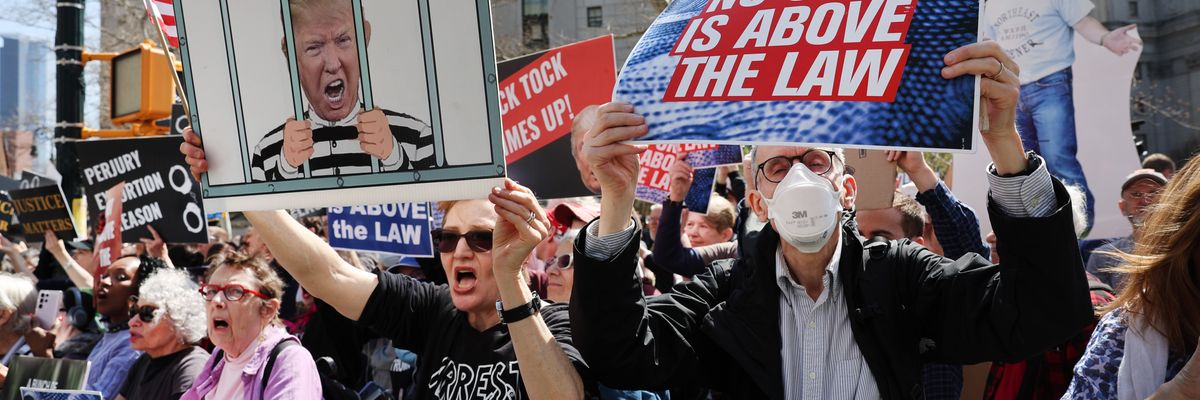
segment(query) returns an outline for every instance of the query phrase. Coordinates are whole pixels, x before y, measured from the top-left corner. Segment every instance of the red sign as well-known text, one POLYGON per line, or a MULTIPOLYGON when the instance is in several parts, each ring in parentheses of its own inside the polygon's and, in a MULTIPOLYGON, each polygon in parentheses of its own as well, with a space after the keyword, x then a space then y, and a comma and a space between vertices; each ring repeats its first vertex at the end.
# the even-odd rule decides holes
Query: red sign
POLYGON ((123 199, 123 193, 125 186, 125 182, 120 182, 106 192, 107 206, 104 219, 100 220, 97 232, 95 251, 95 261, 98 265, 95 270, 97 277, 103 274, 106 269, 121 256, 122 251, 121 228, 122 224, 121 220, 123 199))
POLYGON ((638 185, 661 191, 669 192, 670 186, 669 170, 677 158, 679 151, 692 152, 717 149, 720 145, 710 144, 656 144, 650 146, 646 151, 639 155, 640 167, 638 185))
POLYGON ((499 87, 499 102, 504 134, 503 138, 507 163, 511 164, 569 133, 575 114, 587 106, 609 102, 616 79, 613 40, 611 36, 605 36, 549 50, 533 56, 531 60, 520 59, 506 62, 527 62, 524 66, 501 80, 499 87))
POLYGON ((911 46, 904 43, 918 0, 835 0, 816 2, 801 2, 778 0, 710 0, 706 8, 693 18, 680 36, 671 54, 680 57, 663 101, 732 101, 821 100, 890 102, 894 100, 911 46))

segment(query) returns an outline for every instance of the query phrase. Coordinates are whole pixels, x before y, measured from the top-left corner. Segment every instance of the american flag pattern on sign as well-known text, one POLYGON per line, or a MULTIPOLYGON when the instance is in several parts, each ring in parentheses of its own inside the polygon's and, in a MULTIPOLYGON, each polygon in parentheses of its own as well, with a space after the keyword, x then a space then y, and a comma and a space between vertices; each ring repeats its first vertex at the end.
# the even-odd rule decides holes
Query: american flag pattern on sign
MULTIPOLYGON (((165 35, 171 47, 179 48, 179 45, 173 4, 171 0, 146 0, 147 3, 157 7, 159 14, 161 18, 158 22, 160 28, 165 35)), ((153 17, 153 11, 147 9, 147 12, 153 17)))

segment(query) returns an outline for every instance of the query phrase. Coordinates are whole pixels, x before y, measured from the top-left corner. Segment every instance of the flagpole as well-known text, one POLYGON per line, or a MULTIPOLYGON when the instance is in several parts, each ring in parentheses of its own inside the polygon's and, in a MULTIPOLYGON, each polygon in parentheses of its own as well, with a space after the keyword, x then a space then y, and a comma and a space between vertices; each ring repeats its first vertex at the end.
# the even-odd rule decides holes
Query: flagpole
POLYGON ((153 18, 152 22, 156 28, 158 38, 163 49, 170 61, 171 76, 174 82, 177 94, 184 109, 184 115, 191 115, 189 105, 184 87, 180 81, 179 75, 175 70, 176 61, 163 29, 162 17, 157 7, 152 0, 142 0, 143 4, 152 14, 147 15, 153 18))

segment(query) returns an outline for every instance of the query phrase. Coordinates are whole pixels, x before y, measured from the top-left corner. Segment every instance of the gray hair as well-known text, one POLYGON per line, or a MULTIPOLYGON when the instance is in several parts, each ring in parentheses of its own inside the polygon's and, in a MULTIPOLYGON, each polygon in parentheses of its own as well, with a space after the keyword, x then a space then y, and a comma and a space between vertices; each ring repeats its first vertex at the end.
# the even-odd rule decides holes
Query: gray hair
POLYGON ((21 334, 27 333, 31 328, 32 316, 35 310, 37 298, 37 290, 31 279, 27 277, 8 273, 0 273, 0 310, 12 312, 12 316, 0 329, 5 332, 11 332, 21 334))
POLYGON ((206 335, 207 326, 205 304, 202 295, 197 291, 198 285, 194 283, 185 271, 173 269, 162 269, 149 276, 143 283, 139 292, 139 299, 143 301, 157 305, 165 314, 170 316, 175 333, 187 344, 197 343, 206 335))

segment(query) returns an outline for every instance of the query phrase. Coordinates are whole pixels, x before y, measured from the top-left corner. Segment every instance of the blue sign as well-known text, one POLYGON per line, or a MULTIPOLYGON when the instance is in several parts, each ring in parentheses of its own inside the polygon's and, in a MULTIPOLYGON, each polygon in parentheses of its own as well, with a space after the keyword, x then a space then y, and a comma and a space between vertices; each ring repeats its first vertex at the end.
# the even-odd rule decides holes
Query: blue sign
POLYGON ((339 249, 370 251, 420 257, 430 257, 434 255, 430 232, 430 205, 426 203, 388 203, 390 204, 347 207, 331 207, 328 211, 328 236, 330 245, 339 249))

